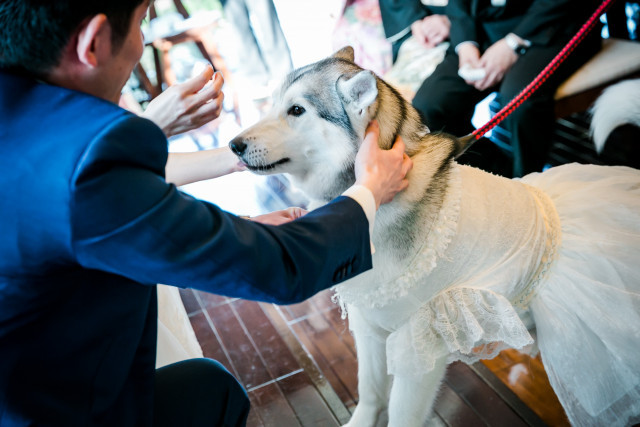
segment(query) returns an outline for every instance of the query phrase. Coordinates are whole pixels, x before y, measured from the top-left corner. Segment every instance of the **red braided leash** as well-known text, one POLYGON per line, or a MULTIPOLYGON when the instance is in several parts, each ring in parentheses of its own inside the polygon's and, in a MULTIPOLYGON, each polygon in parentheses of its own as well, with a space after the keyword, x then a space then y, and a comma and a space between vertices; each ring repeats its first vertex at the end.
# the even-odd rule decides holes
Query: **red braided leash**
POLYGON ((527 86, 484 125, 465 137, 460 138, 468 147, 474 142, 479 139, 487 132, 492 129, 509 115, 538 89, 572 52, 577 46, 595 26, 601 16, 615 0, 604 0, 602 3, 576 34, 529 85, 527 86))

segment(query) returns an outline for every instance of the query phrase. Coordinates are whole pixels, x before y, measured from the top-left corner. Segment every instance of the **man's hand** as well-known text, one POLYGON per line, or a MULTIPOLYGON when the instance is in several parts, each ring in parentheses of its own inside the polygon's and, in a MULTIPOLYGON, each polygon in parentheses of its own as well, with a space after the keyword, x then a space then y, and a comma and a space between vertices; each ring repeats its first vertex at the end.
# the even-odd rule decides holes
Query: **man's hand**
POLYGON ((479 61, 479 66, 485 70, 486 74, 484 78, 474 82, 471 84, 477 89, 481 91, 494 86, 501 82, 505 74, 513 65, 518 60, 518 55, 509 47, 504 39, 501 39, 488 48, 481 57, 479 61))
POLYGON ((153 100, 149 104, 142 116, 151 120, 161 128, 167 137, 196 129, 217 118, 221 112, 224 95, 221 91, 224 80, 220 73, 214 73, 210 65, 201 74, 181 83, 170 87, 153 100), (210 85, 206 84, 212 81, 210 85))
POLYGON ((446 15, 431 15, 414 22, 411 26, 412 35, 423 45, 428 48, 434 47, 445 40, 449 37, 451 23, 446 15))
POLYGON ((472 68, 481 68, 480 63, 480 52, 478 48, 474 43, 470 42, 464 42, 458 45, 457 52, 459 60, 459 68, 462 68, 463 66, 468 65, 472 68))
POLYGON ((249 220, 269 225, 280 225, 294 220, 303 216, 309 212, 299 207, 291 207, 286 209, 278 211, 273 212, 266 214, 248 218, 249 220))
POLYGON ((404 151, 406 146, 400 137, 396 139, 394 147, 388 150, 383 150, 378 146, 379 130, 379 124, 374 120, 368 127, 363 141, 355 159, 355 166, 356 184, 366 186, 373 194, 377 208, 382 204, 390 202, 397 193, 407 188, 408 184, 407 174, 413 165, 412 161, 404 151))

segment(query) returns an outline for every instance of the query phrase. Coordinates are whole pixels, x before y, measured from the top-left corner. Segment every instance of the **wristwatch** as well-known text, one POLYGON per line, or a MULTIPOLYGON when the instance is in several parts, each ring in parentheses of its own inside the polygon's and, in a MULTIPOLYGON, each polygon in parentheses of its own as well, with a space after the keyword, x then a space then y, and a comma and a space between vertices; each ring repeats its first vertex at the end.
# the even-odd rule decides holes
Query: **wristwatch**
POLYGON ((525 54, 527 50, 530 46, 530 42, 527 41, 523 41, 512 33, 510 33, 505 36, 505 41, 510 48, 519 55, 525 54))

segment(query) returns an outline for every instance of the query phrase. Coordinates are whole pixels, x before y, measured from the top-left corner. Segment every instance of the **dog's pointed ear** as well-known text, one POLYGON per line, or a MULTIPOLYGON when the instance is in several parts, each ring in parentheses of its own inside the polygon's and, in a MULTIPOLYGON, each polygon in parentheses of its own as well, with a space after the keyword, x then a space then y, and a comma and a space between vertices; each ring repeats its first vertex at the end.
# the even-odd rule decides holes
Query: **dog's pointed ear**
POLYGON ((332 57, 337 58, 339 58, 347 60, 351 62, 354 62, 354 49, 350 46, 346 46, 336 52, 332 55, 332 57))
POLYGON ((354 110, 358 110, 360 114, 375 102, 378 95, 377 79, 371 71, 363 70, 356 74, 348 80, 342 77, 337 81, 337 88, 341 98, 346 107, 350 107, 354 110))

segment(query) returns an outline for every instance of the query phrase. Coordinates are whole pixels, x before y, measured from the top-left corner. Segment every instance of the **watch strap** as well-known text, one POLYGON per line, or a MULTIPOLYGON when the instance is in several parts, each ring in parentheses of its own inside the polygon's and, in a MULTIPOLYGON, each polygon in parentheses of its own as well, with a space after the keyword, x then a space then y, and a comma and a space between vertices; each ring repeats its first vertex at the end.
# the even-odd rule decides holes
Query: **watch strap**
POLYGON ((512 33, 510 33, 505 36, 505 41, 510 48, 519 55, 523 55, 526 52, 530 45, 530 43, 523 42, 517 37, 512 33))

